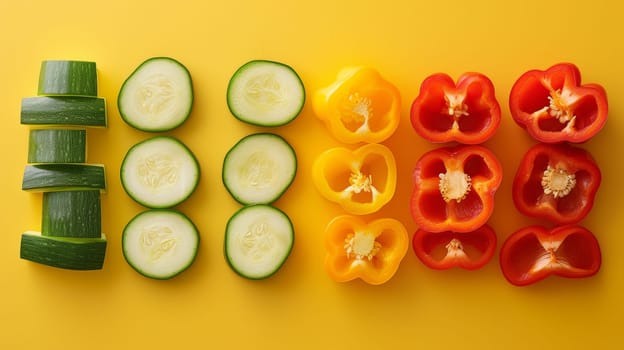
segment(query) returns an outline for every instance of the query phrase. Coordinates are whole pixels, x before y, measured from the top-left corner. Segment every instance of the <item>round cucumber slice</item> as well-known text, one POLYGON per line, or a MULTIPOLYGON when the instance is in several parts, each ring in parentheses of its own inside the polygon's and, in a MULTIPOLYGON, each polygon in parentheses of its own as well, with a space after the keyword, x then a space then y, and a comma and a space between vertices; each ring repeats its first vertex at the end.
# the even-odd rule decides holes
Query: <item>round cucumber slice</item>
POLYGON ((224 185, 233 198, 242 204, 268 204, 274 202, 287 190, 295 178, 297 167, 297 158, 294 150, 287 141, 277 134, 267 133, 258 133, 245 136, 229 150, 225 157, 222 169, 222 177, 224 185))
POLYGON ((200 176, 200 168, 197 160, 189 148, 177 139, 170 136, 156 136, 138 143, 130 148, 123 160, 121 166, 120 175, 123 188, 130 197, 140 204, 149 208, 171 208, 185 201, 195 190, 198 184, 200 176))
POLYGON ((249 124, 261 126, 282 126, 294 120, 302 110, 305 100, 305 91, 303 83, 297 73, 288 65, 274 61, 262 60, 253 60, 240 67, 231 77, 227 90, 227 104, 232 114, 238 119, 249 124))
POLYGON ((290 255, 294 242, 294 228, 288 216, 280 210, 269 205, 250 205, 242 208, 233 215, 227 223, 224 245, 224 252, 227 262, 233 271, 243 277, 250 279, 262 279, 270 277, 280 269, 290 255))
POLYGON ((154 57, 143 62, 126 80, 121 87, 118 99, 118 108, 122 118, 127 124, 139 130, 149 132, 162 132, 174 129, 181 125, 190 116, 194 97, 191 76, 187 68, 175 59, 167 57, 154 57))
POLYGON ((200 238, 198 230, 191 220, 181 212, 168 209, 151 209, 138 214, 127 224, 122 233, 122 248, 124 257, 128 264, 140 274, 150 278, 159 279, 170 279, 180 274, 193 264, 198 251, 200 238))

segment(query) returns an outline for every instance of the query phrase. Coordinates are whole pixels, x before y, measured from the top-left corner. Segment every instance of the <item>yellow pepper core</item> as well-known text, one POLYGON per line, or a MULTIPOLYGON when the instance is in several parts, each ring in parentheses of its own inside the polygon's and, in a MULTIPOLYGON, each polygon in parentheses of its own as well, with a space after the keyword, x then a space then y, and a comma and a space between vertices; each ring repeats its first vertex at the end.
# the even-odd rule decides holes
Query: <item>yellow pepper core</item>
POLYGON ((373 114, 372 103, 370 98, 362 96, 356 92, 349 95, 343 103, 341 112, 342 116, 342 120, 345 125, 356 133, 366 133, 370 132, 369 121, 373 114))
POLYGON ((545 194, 551 194, 555 198, 561 198, 566 196, 572 191, 576 184, 575 174, 570 174, 564 169, 558 168, 554 168, 549 165, 543 174, 541 181, 542 188, 545 194))
POLYGON ((375 240, 375 236, 369 233, 361 232, 356 232, 348 235, 345 239, 344 248, 348 259, 353 258, 357 260, 363 260, 365 257, 369 262, 381 249, 381 244, 375 240))
POLYGON ((442 196, 445 201, 448 202, 452 200, 459 202, 466 198, 471 189, 471 177, 463 172, 456 170, 452 170, 445 173, 439 174, 439 189, 442 196))
POLYGON ((349 181, 350 186, 348 187, 352 192, 356 193, 365 192, 369 192, 373 189, 372 182, 372 175, 365 175, 360 172, 361 171, 357 171, 350 174, 349 181))

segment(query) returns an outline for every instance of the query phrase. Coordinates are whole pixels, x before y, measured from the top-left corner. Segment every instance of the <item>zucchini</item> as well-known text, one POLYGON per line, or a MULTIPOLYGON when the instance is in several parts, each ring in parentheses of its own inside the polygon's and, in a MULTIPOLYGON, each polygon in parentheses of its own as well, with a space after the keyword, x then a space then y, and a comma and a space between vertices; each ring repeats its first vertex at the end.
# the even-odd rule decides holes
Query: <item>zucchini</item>
POLYGON ((86 131, 83 129, 31 129, 29 133, 28 163, 84 163, 86 160, 86 131))
POLYGON ((43 193, 42 208, 42 217, 41 234, 45 236, 66 237, 78 237, 97 238, 101 236, 101 211, 100 190, 88 190, 86 191, 69 191, 47 192, 43 193))
POLYGON ((103 165, 73 164, 42 164, 26 165, 22 182, 22 190, 26 191, 39 192, 61 191, 68 190, 83 190, 96 189, 104 191, 106 187, 105 170, 103 165))
POLYGON ((297 158, 294 150, 286 140, 277 134, 267 133, 258 133, 246 136, 237 142, 227 153, 224 159, 222 170, 222 180, 227 190, 235 200, 243 204, 268 204, 275 201, 289 188, 295 177, 297 169, 297 158))
POLYGON ((226 227, 224 245, 224 252, 226 260, 231 269, 239 275, 249 279, 262 279, 267 278, 276 273, 282 266, 290 255, 294 242, 294 228, 288 216, 280 210, 270 205, 253 205, 243 207, 234 214, 229 220, 226 227))
POLYGON ((20 248, 20 258, 42 264, 65 269, 80 270, 97 270, 103 267, 106 252, 107 240, 104 234, 97 238, 80 238, 58 237, 42 236, 40 232, 29 231, 22 233, 20 248))
POLYGON ((303 83, 294 69, 287 65, 279 62, 264 60, 253 60, 240 67, 232 76, 227 87, 227 105, 233 116, 245 123, 261 126, 281 126, 289 123, 299 115, 305 103, 305 91, 303 83))
POLYGON ((121 182, 124 189, 129 196, 138 203, 149 208, 168 208, 176 206, 186 200, 195 190, 198 184, 200 176, 199 164, 193 153, 184 144, 174 137, 166 136, 156 136, 137 143, 129 149, 122 162, 120 172, 121 182))
POLYGON ((39 76, 38 95, 62 95, 85 96, 97 96, 98 92, 97 87, 98 83, 96 66, 96 62, 63 60, 48 60, 42 62, 39 76))
POLYGON ((21 108, 21 123, 27 125, 59 125, 74 126, 107 127, 107 116, 106 103, 104 98, 92 97, 72 97, 64 96, 60 97, 38 96, 36 97, 27 97, 22 99, 21 108))
POLYGON ((150 132, 160 132, 172 130, 181 125, 189 116, 191 112, 194 98, 192 82, 190 74, 186 67, 176 60, 168 57, 154 57, 145 61, 126 79, 121 88, 118 97, 118 108, 122 118, 127 124, 139 130, 150 132))
POLYGON ((170 279, 180 274, 193 264, 198 251, 200 238, 197 228, 189 218, 179 211, 167 209, 151 209, 142 212, 135 216, 125 227, 122 234, 122 249, 125 260, 134 270, 146 277, 157 279, 170 279))

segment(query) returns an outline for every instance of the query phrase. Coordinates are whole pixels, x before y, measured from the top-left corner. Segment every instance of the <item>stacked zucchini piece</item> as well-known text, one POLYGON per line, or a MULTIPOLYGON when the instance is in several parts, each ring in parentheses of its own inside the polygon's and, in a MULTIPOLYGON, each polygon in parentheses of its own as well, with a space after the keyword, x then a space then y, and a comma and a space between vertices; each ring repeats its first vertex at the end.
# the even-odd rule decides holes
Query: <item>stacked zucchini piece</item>
POLYGON ((106 190, 105 170, 103 165, 87 163, 87 127, 107 127, 107 115, 105 99, 98 97, 96 64, 92 62, 55 60, 42 62, 37 96, 23 98, 21 106, 21 124, 30 126, 28 148, 28 157, 22 180, 22 191, 43 193, 41 231, 26 231, 21 236, 20 258, 59 268, 77 270, 96 270, 102 268, 105 256, 107 241, 101 225, 101 193, 106 190))

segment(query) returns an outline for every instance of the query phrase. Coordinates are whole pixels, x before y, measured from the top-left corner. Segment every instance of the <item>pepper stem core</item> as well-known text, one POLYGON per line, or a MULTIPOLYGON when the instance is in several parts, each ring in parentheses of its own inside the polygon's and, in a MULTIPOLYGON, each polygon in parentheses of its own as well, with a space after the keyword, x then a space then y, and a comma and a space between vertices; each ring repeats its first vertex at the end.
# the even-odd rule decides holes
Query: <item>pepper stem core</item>
POLYGON ((549 194, 556 198, 562 198, 569 194, 574 189, 576 182, 575 174, 568 173, 565 169, 559 168, 554 168, 549 165, 544 172, 541 180, 541 184, 543 188, 544 194, 549 194))
POLYGON ((455 170, 451 170, 444 173, 439 174, 439 189, 442 196, 445 201, 448 202, 455 200, 459 202, 466 198, 471 189, 471 177, 463 172, 455 170))

